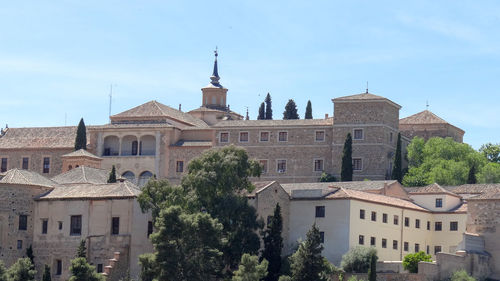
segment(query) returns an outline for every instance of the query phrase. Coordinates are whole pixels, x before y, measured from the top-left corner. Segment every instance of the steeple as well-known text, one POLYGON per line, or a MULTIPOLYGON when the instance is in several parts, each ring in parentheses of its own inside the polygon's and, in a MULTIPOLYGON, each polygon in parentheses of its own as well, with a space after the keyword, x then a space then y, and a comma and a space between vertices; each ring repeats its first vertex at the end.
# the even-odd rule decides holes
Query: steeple
POLYGON ((212 76, 210 78, 211 80, 211 84, 217 87, 223 87, 219 84, 219 80, 220 78, 218 74, 218 67, 217 63, 218 51, 217 46, 215 52, 214 50, 215 58, 213 72, 212 76))

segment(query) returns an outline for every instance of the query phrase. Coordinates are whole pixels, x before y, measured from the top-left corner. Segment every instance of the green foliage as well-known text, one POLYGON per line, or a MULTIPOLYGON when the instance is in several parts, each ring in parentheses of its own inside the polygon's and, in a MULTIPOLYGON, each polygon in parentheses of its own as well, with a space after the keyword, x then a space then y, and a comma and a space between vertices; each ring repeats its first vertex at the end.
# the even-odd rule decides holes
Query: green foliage
POLYGON ((499 183, 500 181, 500 164, 498 163, 492 162, 488 162, 477 174, 477 178, 480 183, 499 183))
POLYGON ((353 177, 352 153, 352 138, 350 133, 348 133, 344 144, 342 159, 341 174, 341 181, 352 181, 353 177))
POLYGON ((289 100, 285 107, 285 111, 283 113, 283 118, 284 120, 295 119, 300 119, 300 118, 297 112, 297 107, 293 99, 289 99, 289 100))
POLYGON ((140 280, 143 281, 153 281, 155 277, 157 272, 155 259, 156 255, 152 253, 147 253, 139 256, 139 264, 141 265, 140 280))
POLYGON ((267 120, 271 120, 273 119, 272 102, 270 94, 268 93, 265 99, 266 108, 265 111, 265 119, 267 120))
POLYGON ((95 267, 89 264, 86 259, 87 258, 78 257, 72 260, 71 259, 71 263, 70 270, 72 275, 68 281, 105 281, 105 277, 101 274, 97 273, 95 267))
POLYGON ((259 108, 257 120, 264 120, 265 118, 265 106, 264 102, 262 102, 259 108))
POLYGON ((107 183, 115 183, 117 182, 116 171, 115 165, 113 165, 108 178, 107 183))
POLYGON ((34 257, 32 245, 30 245, 26 250, 26 255, 30 260, 33 266, 34 266, 35 262, 34 261, 35 257, 34 257))
POLYGON ((418 264, 420 261, 424 261, 428 262, 432 261, 431 256, 422 251, 419 251, 419 252, 406 255, 403 260, 403 268, 411 273, 418 273, 418 264))
POLYGON ((368 277, 369 281, 375 281, 377 280, 376 276, 377 276, 376 270, 376 266, 377 260, 378 259, 375 253, 373 253, 370 258, 370 266, 368 272, 368 277))
POLYGON ((7 270, 2 260, 0 260, 0 281, 7 281, 8 279, 7 274, 7 270))
POLYGON ((401 139, 401 135, 402 134, 398 133, 397 143, 395 157, 394 159, 394 163, 392 173, 392 180, 396 180, 400 183, 401 183, 403 179, 402 160, 402 154, 401 139))
POLYGON ((280 276, 278 280, 279 281, 292 281, 292 278, 290 276, 282 275, 284 276, 280 276))
POLYGON ((9 281, 34 281, 36 272, 34 269, 34 267, 29 258, 19 258, 7 271, 7 276, 9 281))
POLYGON ((347 281, 364 281, 364 279, 359 279, 355 276, 351 276, 347 281))
POLYGON ((51 270, 50 265, 49 267, 46 263, 44 267, 44 272, 42 277, 42 281, 49 281, 53 280, 51 278, 51 270))
POLYGON ((258 281, 264 278, 268 274, 267 270, 268 266, 268 261, 264 258, 259 264, 259 259, 257 256, 253 256, 248 254, 243 254, 237 271, 235 271, 233 276, 232 281, 258 281))
POLYGON ((75 141, 75 145, 74 147, 75 151, 81 149, 87 150, 86 149, 87 142, 86 131, 86 127, 83 119, 82 117, 78 125, 77 130, 75 141))
POLYGON ((266 230, 262 233, 264 245, 264 248, 261 255, 261 260, 266 259, 269 263, 268 268, 268 272, 267 276, 262 280, 267 281, 277 281, 279 277, 281 270, 281 254, 283 246, 282 229, 283 221, 282 223, 281 209, 280 205, 276 204, 273 215, 266 230))
POLYGON ((476 279, 472 277, 464 270, 460 270, 453 273, 451 279, 450 277, 450 281, 476 281, 476 279))
POLYGON ((82 239, 77 249, 76 256, 74 257, 79 258, 87 258, 87 252, 86 243, 84 239, 82 239))
POLYGON ((336 178, 332 175, 328 173, 324 172, 320 175, 319 182, 335 182, 336 180, 336 178))
POLYGON ((469 170, 467 182, 467 184, 475 184, 477 183, 476 172, 476 168, 474 164, 469 168, 469 170))
POLYGON ((500 143, 495 144, 489 143, 485 143, 487 144, 484 144, 480 147, 479 152, 483 154, 488 160, 489 161, 495 163, 500 163, 500 143))
POLYGON ((351 273, 367 273, 370 267, 371 257, 377 254, 375 248, 358 246, 358 247, 353 248, 348 252, 342 256, 341 264, 341 268, 346 272, 351 273))
POLYGON ((177 205, 178 206, 187 206, 189 198, 193 198, 193 196, 189 196, 187 192, 183 188, 179 186, 172 186, 168 180, 149 180, 143 188, 141 193, 137 199, 142 211, 145 212, 151 210, 153 219, 153 223, 155 223, 156 219, 159 215, 161 209, 171 206, 177 205))
POLYGON ((305 115, 305 119, 313 119, 312 112, 312 107, 311 102, 309 99, 306 107, 305 115))

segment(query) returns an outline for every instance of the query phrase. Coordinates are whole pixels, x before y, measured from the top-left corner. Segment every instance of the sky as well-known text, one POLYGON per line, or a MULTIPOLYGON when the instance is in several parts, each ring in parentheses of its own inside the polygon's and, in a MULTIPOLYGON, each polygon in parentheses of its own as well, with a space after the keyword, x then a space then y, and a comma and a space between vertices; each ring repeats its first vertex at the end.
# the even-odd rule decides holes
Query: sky
POLYGON ((63 1, 1 1, 0 18, 0 127, 19 127, 76 125, 82 116, 90 126, 109 123, 109 96, 111 84, 113 89, 111 114, 115 114, 154 99, 177 109, 180 103, 184 112, 201 106, 201 88, 209 83, 214 61, 213 51, 217 45, 219 52, 218 63, 221 84, 228 89, 228 105, 243 116, 248 108, 251 119, 256 119, 259 106, 269 91, 273 101, 274 119, 280 119, 287 101, 293 98, 303 119, 307 101, 311 100, 315 119, 333 114, 332 98, 365 92, 367 82, 371 93, 386 97, 401 105, 400 118, 428 109, 442 118, 466 131, 463 141, 478 149, 483 143, 500 141, 500 1, 429 1, 425 0, 411 1, 233 1, 63 1))

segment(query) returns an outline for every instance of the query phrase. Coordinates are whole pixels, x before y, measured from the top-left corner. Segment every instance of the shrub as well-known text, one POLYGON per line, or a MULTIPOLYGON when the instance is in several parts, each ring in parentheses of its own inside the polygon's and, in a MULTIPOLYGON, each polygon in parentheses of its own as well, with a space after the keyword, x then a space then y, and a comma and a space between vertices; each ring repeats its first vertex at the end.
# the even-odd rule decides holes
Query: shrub
POLYGON ((357 247, 352 249, 342 257, 341 266, 344 271, 350 273, 367 273, 370 266, 371 257, 377 254, 375 248, 361 247, 357 247))
POLYGON ((476 279, 470 276, 466 271, 462 269, 463 270, 461 270, 454 272, 450 280, 451 281, 476 281, 476 279))
POLYGON ((418 264, 420 261, 424 261, 428 262, 432 261, 431 256, 422 251, 420 251, 417 253, 409 254, 404 257, 403 261, 403 265, 404 269, 409 271, 411 273, 418 273, 418 264))

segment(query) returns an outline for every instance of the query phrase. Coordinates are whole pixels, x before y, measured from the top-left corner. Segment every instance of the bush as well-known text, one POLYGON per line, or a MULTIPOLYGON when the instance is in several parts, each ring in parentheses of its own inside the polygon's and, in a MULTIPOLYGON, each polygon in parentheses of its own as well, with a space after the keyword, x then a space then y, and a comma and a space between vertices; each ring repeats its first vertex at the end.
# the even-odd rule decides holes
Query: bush
POLYGON ((375 248, 363 247, 360 246, 352 249, 342 257, 341 266, 344 271, 350 273, 367 273, 370 266, 370 261, 372 256, 377 254, 375 248))
POLYGON ((422 251, 420 251, 417 253, 409 254, 404 257, 403 261, 403 265, 404 269, 409 271, 411 273, 418 273, 418 264, 420 261, 424 261, 428 262, 432 261, 431 256, 422 251))
POLYGON ((461 270, 454 272, 450 280, 451 281, 476 281, 476 279, 472 277, 464 270, 461 270))
POLYGON ((359 279, 355 276, 351 276, 347 281, 364 281, 364 279, 359 279))

